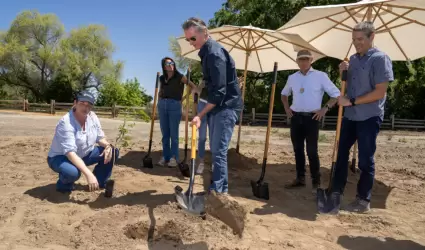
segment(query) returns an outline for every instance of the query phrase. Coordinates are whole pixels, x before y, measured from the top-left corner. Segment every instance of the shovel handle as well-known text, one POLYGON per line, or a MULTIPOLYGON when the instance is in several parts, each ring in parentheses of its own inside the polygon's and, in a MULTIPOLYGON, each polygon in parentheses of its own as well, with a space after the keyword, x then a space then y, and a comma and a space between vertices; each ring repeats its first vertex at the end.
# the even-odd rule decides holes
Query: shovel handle
POLYGON ((151 122, 150 135, 150 140, 152 140, 153 134, 154 124, 156 112, 156 108, 158 99, 158 89, 160 74, 160 72, 157 72, 155 88, 154 101, 152 108, 151 122))
POLYGON ((267 128, 265 145, 264 154, 264 159, 267 159, 269 143, 269 140, 271 125, 273 113, 274 103, 275 96, 275 92, 277 77, 277 72, 278 64, 276 61, 274 64, 274 75, 270 97, 269 105, 268 120, 268 124, 267 128))
MULTIPOLYGON (((196 150, 197 132, 197 128, 195 124, 193 124, 192 127, 192 132, 191 149, 191 159, 196 159, 196 150)), ((195 93, 194 98, 193 112, 195 116, 197 114, 197 110, 198 94, 195 93)))
MULTIPOLYGON (((187 145, 188 139, 188 129, 189 107, 190 93, 191 91, 189 83, 190 81, 191 73, 190 66, 187 71, 187 80, 186 91, 187 89, 186 98, 186 109, 185 126, 185 142, 187 145)), ((186 155, 186 152, 185 153, 186 155)))

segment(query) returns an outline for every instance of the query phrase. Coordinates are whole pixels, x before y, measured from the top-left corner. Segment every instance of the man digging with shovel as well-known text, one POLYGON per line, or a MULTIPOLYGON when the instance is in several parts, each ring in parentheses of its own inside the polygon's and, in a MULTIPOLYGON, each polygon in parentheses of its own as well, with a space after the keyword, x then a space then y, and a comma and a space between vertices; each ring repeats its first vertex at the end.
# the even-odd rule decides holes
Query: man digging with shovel
POLYGON ((186 39, 191 45, 200 50, 198 54, 201 58, 203 77, 208 94, 206 106, 192 119, 192 124, 199 128, 201 124, 201 120, 204 116, 208 116, 209 123, 213 173, 212 174, 212 180, 206 200, 206 212, 221 220, 234 230, 234 232, 241 236, 244 228, 244 221, 246 217, 246 210, 228 197, 228 177, 227 154, 229 144, 231 140, 234 127, 243 105, 234 61, 226 49, 210 37, 205 22, 197 18, 189 18, 182 26, 186 39))

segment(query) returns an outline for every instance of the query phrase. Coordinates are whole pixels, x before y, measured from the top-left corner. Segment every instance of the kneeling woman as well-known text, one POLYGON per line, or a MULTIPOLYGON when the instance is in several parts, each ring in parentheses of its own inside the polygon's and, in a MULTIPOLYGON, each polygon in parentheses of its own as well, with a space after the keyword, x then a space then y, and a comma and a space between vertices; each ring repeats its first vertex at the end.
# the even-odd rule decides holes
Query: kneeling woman
POLYGON ((50 168, 59 174, 59 178, 56 185, 56 190, 60 192, 71 192, 74 188, 74 182, 78 180, 82 173, 86 177, 90 191, 104 188, 107 181, 111 175, 113 166, 112 156, 114 155, 116 161, 120 152, 112 146, 106 139, 98 118, 95 113, 91 111, 95 101, 94 97, 89 91, 84 91, 78 94, 73 106, 72 110, 61 118, 56 127, 55 134, 48 155, 47 161, 50 168), (87 166, 93 164, 97 164, 92 173, 87 166), (112 153, 115 149, 115 154, 112 153))
MULTIPOLYGON (((184 85, 188 83, 188 79, 177 70, 173 59, 166 57, 161 60, 161 63, 163 73, 160 77, 160 84, 158 108, 161 132, 162 132, 162 137, 163 157, 158 163, 158 165, 172 167, 176 167, 179 160, 179 127, 182 116, 182 101, 184 89, 184 85)), ((193 93, 197 91, 197 86, 193 82, 189 81, 189 86, 191 87, 193 93)))

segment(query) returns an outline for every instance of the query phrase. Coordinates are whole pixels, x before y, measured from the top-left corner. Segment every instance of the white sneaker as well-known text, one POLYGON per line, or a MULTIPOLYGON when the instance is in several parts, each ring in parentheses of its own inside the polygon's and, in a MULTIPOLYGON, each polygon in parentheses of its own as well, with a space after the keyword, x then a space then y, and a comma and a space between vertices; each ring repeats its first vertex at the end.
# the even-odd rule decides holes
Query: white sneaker
POLYGON ((165 162, 164 158, 160 158, 162 159, 156 164, 160 166, 165 166, 165 162))
POLYGON ((204 163, 202 160, 198 165, 196 172, 196 174, 201 175, 202 175, 202 174, 204 170, 204 163))
POLYGON ((171 158, 169 164, 168 162, 168 167, 176 167, 177 166, 177 162, 176 161, 174 158, 171 158))

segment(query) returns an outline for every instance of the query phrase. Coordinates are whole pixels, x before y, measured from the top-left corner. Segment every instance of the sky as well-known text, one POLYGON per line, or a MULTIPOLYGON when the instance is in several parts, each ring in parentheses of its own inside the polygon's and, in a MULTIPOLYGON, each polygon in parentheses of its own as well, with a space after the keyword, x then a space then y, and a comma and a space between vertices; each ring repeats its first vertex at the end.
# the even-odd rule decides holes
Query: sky
POLYGON ((156 76, 157 71, 161 71, 160 60, 166 56, 173 56, 169 49, 169 36, 177 37, 183 35, 181 25, 188 17, 195 16, 201 18, 206 22, 213 17, 215 12, 221 8, 225 0, 160 0, 156 1, 138 0, 123 0, 119 1, 105 0, 77 0, 69 1, 47 0, 14 0, 0 6, 0 30, 7 30, 11 23, 20 12, 26 10, 36 10, 43 14, 50 13, 56 14, 65 27, 66 31, 90 24, 101 24, 107 27, 109 36, 116 48, 113 59, 124 61, 123 80, 137 77, 142 86, 146 89, 148 94, 153 96, 156 76))

